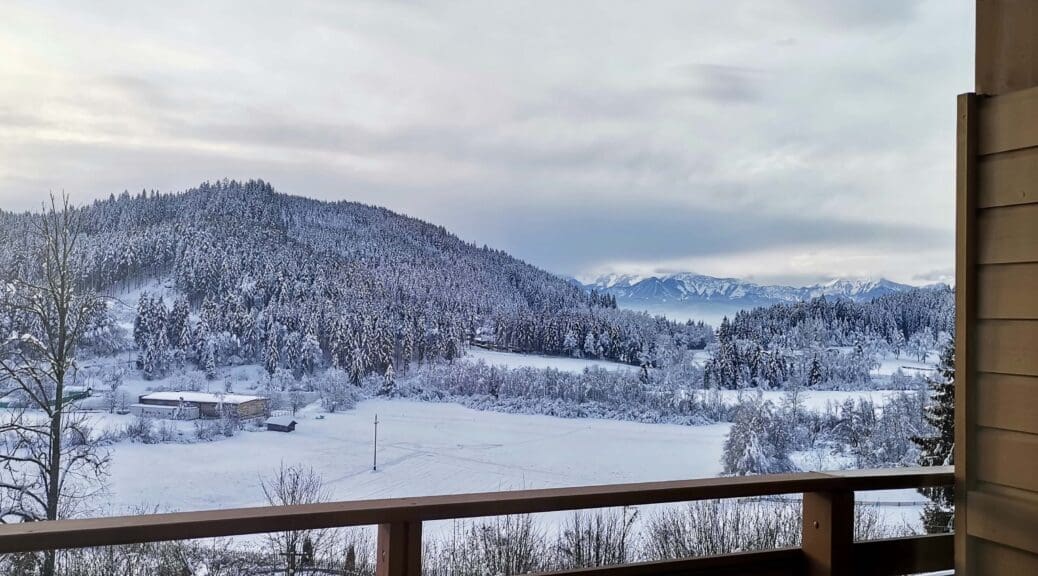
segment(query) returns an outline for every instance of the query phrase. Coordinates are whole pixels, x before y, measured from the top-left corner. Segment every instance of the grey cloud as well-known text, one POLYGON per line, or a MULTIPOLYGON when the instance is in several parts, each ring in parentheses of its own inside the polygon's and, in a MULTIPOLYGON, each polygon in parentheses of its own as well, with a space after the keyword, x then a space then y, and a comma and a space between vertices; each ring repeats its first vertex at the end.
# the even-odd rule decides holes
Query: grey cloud
POLYGON ((757 101, 761 98, 763 87, 762 81, 765 75, 762 71, 744 67, 713 64, 695 64, 688 67, 697 94, 706 99, 726 103, 741 103, 757 101))

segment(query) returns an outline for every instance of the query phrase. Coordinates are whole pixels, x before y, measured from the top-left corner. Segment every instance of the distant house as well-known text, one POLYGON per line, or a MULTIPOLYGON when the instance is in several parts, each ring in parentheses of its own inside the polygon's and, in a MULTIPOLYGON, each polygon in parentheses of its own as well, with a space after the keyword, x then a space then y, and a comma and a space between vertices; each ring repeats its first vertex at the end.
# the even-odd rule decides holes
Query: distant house
POLYGON ((178 407, 197 407, 199 416, 205 418, 217 418, 223 416, 237 417, 242 419, 257 418, 269 414, 269 399, 264 397, 228 393, 224 394, 188 391, 165 391, 146 394, 139 397, 139 405, 178 407))
POLYGON ((268 431, 290 432, 294 431, 297 423, 291 416, 275 416, 267 419, 265 423, 268 431))

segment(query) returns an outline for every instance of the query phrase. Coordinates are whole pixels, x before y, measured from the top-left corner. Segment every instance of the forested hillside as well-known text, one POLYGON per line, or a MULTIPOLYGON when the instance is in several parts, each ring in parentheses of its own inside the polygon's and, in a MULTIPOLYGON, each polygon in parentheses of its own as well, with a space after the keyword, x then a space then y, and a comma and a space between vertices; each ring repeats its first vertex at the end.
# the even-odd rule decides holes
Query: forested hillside
MULTIPOLYGON (((221 181, 176 194, 124 193, 80 209, 84 226, 79 261, 86 280, 97 289, 112 294, 156 278, 170 278, 181 300, 168 302, 146 294, 141 297, 133 334, 144 373, 155 376, 189 361, 208 371, 225 364, 261 362, 271 371, 311 372, 322 365, 344 369, 356 380, 368 373, 404 369, 413 362, 458 356, 461 342, 476 338, 521 351, 554 354, 578 354, 636 364, 648 358, 661 337, 684 347, 703 347, 711 337, 711 328, 700 324, 674 323, 644 314, 618 310, 612 297, 583 291, 560 278, 496 250, 467 243, 439 227, 380 208, 349 202, 331 203, 280 194, 264 181, 221 181)), ((4 249, 0 264, 5 271, 23 268, 33 236, 27 232, 32 215, 3 214, 0 225, 4 249)))

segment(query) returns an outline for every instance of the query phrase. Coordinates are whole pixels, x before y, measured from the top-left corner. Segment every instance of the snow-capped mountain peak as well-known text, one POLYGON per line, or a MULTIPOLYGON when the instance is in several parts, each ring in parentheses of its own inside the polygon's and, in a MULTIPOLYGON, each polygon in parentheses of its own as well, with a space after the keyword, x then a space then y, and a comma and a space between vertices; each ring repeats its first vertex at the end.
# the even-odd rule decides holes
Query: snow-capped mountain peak
POLYGON ((600 276, 583 287, 613 294, 620 300, 653 302, 698 301, 725 301, 753 306, 777 303, 802 301, 821 296, 845 298, 857 301, 866 301, 887 294, 911 288, 885 279, 838 279, 808 286, 763 285, 732 278, 721 278, 692 273, 675 273, 666 275, 644 276, 629 274, 609 274, 600 276))

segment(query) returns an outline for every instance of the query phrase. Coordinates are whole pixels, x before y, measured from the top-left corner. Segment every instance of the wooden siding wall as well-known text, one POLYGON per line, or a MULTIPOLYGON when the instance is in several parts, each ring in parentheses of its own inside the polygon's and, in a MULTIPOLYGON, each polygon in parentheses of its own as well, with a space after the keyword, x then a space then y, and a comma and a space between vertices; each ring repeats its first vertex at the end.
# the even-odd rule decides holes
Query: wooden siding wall
POLYGON ((1038 574, 1038 87, 994 96, 959 96, 958 177, 957 302, 958 306, 956 484, 957 492, 956 561, 959 574, 1038 574))

